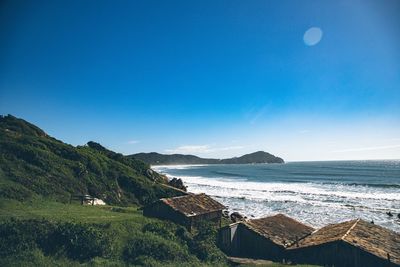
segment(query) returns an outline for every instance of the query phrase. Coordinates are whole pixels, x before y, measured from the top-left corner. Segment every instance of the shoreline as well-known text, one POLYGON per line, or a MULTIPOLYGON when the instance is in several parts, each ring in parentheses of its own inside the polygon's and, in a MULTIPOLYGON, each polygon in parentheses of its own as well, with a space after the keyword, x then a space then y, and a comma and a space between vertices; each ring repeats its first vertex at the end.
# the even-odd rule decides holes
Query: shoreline
POLYGON ((398 159, 343 159, 321 160, 300 160, 286 161, 282 163, 220 163, 198 164, 167 164, 153 165, 149 164, 151 168, 156 167, 163 167, 184 166, 199 166, 220 165, 281 165, 293 163, 324 163, 333 162, 331 163, 340 162, 338 163, 347 162, 381 162, 379 161, 385 162, 389 162, 391 161, 396 162, 400 162, 400 158, 398 159))
MULTIPOLYGON (((259 218, 275 214, 282 213, 315 227, 320 227, 332 223, 337 223, 349 219, 360 218, 373 222, 400 233, 400 222, 397 218, 397 214, 400 214, 400 208, 393 206, 399 195, 393 195, 398 189, 396 184, 392 187, 371 186, 362 184, 358 185, 348 185, 330 181, 333 183, 314 183, 309 181, 301 183, 278 181, 261 181, 247 180, 242 177, 202 177, 202 168, 197 169, 198 165, 159 165, 151 167, 156 171, 166 175, 169 180, 175 177, 181 179, 186 186, 189 193, 206 193, 228 207, 229 213, 238 212, 250 218, 259 218), (195 176, 190 176, 190 167, 195 168, 195 176), (395 215, 391 218, 387 215, 388 211, 395 215)), ((226 165, 232 172, 231 164, 220 166, 211 165, 199 165, 204 167, 211 166, 212 170, 223 169, 226 165)), ((245 165, 248 169, 257 168, 263 168, 266 164, 259 165, 245 165)))

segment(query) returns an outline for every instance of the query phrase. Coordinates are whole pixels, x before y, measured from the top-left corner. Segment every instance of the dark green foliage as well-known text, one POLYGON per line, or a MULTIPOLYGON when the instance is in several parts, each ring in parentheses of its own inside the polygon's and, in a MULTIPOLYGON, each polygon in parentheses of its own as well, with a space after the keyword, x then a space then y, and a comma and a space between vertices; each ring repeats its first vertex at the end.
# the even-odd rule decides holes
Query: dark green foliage
POLYGON ((194 237, 184 228, 173 223, 146 218, 133 207, 93 207, 69 204, 70 196, 76 194, 88 194, 104 200, 109 204, 130 205, 137 203, 146 204, 160 198, 179 195, 183 193, 167 186, 162 176, 151 170, 147 164, 140 161, 111 151, 94 142, 89 142, 87 146, 74 147, 50 137, 43 131, 31 124, 12 116, 0 117, 0 195, 1 199, 0 206, 6 216, 0 216, 0 265, 41 265, 52 266, 56 265, 97 264, 111 265, 115 263, 120 266, 130 263, 138 265, 153 266, 177 265, 196 266, 206 263, 216 264, 218 257, 213 257, 213 245, 202 246, 200 242, 206 242, 207 230, 194 237), (25 220, 5 219, 16 216, 25 220), (36 203, 31 208, 28 203, 36 203), (198 250, 204 250, 202 255, 198 250), (50 199, 58 201, 53 203, 50 199))
MULTIPOLYGON (((194 254, 202 262, 223 264, 226 263, 225 256, 218 248, 216 245, 217 230, 214 224, 206 222, 200 223, 197 230, 197 234, 193 236, 183 227, 179 226, 177 227, 172 224, 167 224, 163 222, 159 222, 153 223, 146 224, 143 228, 144 233, 152 233, 165 239, 177 242, 182 246, 188 248, 190 253, 194 254)), ((158 258, 151 254, 151 257, 158 259, 158 258)))
POLYGON ((140 233, 129 241, 124 251, 124 258, 126 261, 134 263, 139 256, 145 255, 159 261, 174 261, 183 262, 189 260, 190 257, 188 251, 183 248, 179 243, 169 240, 163 238, 155 234, 151 233, 140 233))
POLYGON ((226 259, 223 253, 218 249, 217 244, 217 228, 211 223, 207 222, 203 222, 198 225, 198 233, 194 236, 193 240, 189 243, 190 251, 196 255, 201 261, 211 262, 215 262, 224 263, 226 259))
POLYGON ((183 248, 179 243, 169 240, 163 238, 153 233, 148 232, 138 234, 129 241, 124 251, 124 259, 129 262, 135 262, 136 258, 140 256, 145 255, 154 259, 161 261, 185 261, 189 259, 189 255, 188 251, 183 248))
POLYGON ((140 160, 135 159, 130 157, 126 157, 119 153, 116 153, 105 148, 98 143, 91 141, 87 142, 87 146, 93 149, 98 151, 107 156, 107 157, 131 167, 141 174, 147 176, 150 165, 140 160))
POLYGON ((33 194, 33 192, 25 187, 19 184, 11 182, 3 182, 0 187, 0 195, 4 198, 14 199, 16 200, 23 201, 23 200, 32 198, 33 194))
POLYGON ((136 265, 140 266, 153 267, 165 266, 155 259, 151 257, 147 256, 140 256, 136 257, 133 263, 136 265))
POLYGON ((45 253, 54 254, 61 250, 65 251, 67 257, 75 260, 84 261, 99 256, 104 256, 109 250, 109 244, 107 238, 103 235, 101 231, 91 226, 71 223, 64 223, 66 224, 57 225, 53 232, 50 233, 40 245, 45 253))
POLYGON ((164 182, 156 172, 150 170, 146 163, 111 151, 94 142, 89 142, 87 146, 74 147, 50 137, 46 133, 35 126, 25 121, 9 115, 4 117, 0 115, 0 192, 2 197, 20 200, 26 200, 36 196, 43 196, 67 203, 71 195, 78 194, 89 194, 104 201, 109 204, 125 205, 130 204, 146 204, 162 197, 180 195, 181 193, 169 187, 162 186, 164 182))
POLYGON ((224 257, 220 258, 221 252, 215 251, 213 234, 216 229, 208 228, 208 224, 200 225, 199 231, 194 234, 189 232, 183 227, 170 222, 144 217, 140 210, 134 207, 102 206, 82 206, 78 204, 65 204, 41 199, 30 202, 22 202, 0 199, 0 266, 78 266, 122 266, 133 265, 156 266, 227 266, 224 257))
POLYGON ((108 239, 104 236, 100 230, 88 225, 69 223, 58 223, 42 220, 27 220, 25 221, 13 220, 0 223, 0 256, 3 257, 18 254, 36 249, 40 249, 44 254, 53 255, 63 255, 74 260, 84 261, 99 256, 105 256, 109 250, 109 244, 108 239))
POLYGON ((144 224, 143 231, 144 233, 148 232, 153 233, 166 239, 173 240, 177 240, 176 236, 174 234, 171 230, 172 227, 166 223, 164 221, 163 223, 159 222, 153 222, 145 225, 144 224))
POLYGON ((39 128, 34 125, 27 122, 23 120, 18 119, 11 115, 10 115, 2 117, 0 123, 0 127, 3 129, 7 129, 12 132, 18 133, 35 136, 46 136, 45 132, 43 131, 39 128))
POLYGON ((36 232, 32 232, 31 227, 23 227, 16 221, 11 221, 0 224, 0 258, 19 253, 31 249, 36 245, 35 240, 35 236, 36 232))

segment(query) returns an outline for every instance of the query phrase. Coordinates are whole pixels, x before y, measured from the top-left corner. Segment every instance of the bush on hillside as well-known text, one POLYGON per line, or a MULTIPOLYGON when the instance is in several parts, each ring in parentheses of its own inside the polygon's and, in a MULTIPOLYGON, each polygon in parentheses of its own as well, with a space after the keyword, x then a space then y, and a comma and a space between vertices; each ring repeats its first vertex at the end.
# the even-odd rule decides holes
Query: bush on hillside
POLYGON ((60 251, 64 250, 67 257, 75 260, 84 261, 95 257, 107 255, 109 248, 109 243, 107 239, 100 230, 88 225, 69 223, 64 223, 57 226, 53 232, 42 241, 45 241, 39 245, 46 252, 50 254, 55 254, 60 251))
POLYGON ((0 223, 0 256, 7 256, 37 249, 40 249, 45 255, 64 255, 69 258, 74 260, 85 261, 98 256, 103 256, 107 254, 109 250, 109 244, 108 239, 104 236, 100 230, 88 225, 72 223, 58 223, 42 220, 28 220, 24 221, 14 220, 11 220, 0 223))
POLYGON ((176 236, 175 235, 171 230, 172 226, 164 222, 150 222, 152 223, 148 223, 143 226, 143 232, 150 232, 162 237, 166 239, 173 240, 175 241, 176 240, 176 236))
POLYGON ((189 244, 190 251, 198 257, 201 261, 210 262, 218 262, 222 263, 226 262, 225 255, 218 248, 216 243, 217 233, 217 229, 215 225, 209 222, 204 222, 198 223, 197 229, 197 233, 194 237, 189 244))
POLYGON ((184 262, 190 259, 189 253, 179 244, 173 241, 164 239, 161 237, 151 233, 141 233, 138 234, 128 242, 123 253, 124 259, 128 262, 134 263, 141 256, 146 256, 154 259, 160 261, 175 261, 184 262))
POLYGON ((0 191, 3 197, 19 200, 27 200, 37 195, 63 202, 69 201, 70 195, 79 194, 89 194, 104 201, 108 204, 116 204, 120 205, 139 204, 145 205, 159 198, 181 195, 179 191, 163 186, 165 182, 159 174, 149 169, 149 165, 141 161, 109 150, 94 142, 89 142, 87 146, 74 147, 49 136, 37 127, 23 120, 10 116, 0 116, 0 180, 0 191))

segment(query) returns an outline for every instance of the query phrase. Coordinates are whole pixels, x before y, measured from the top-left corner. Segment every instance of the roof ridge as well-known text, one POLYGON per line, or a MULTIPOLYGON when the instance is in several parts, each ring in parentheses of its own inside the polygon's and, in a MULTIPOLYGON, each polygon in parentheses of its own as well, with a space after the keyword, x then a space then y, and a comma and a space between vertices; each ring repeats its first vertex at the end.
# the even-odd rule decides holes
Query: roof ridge
POLYGON ((158 200, 165 200, 174 199, 186 197, 191 196, 197 196, 202 194, 187 193, 186 195, 177 196, 171 197, 161 198, 158 200))
POLYGON ((358 218, 355 222, 343 236, 342 236, 341 240, 344 240, 347 236, 355 227, 360 220, 360 218, 358 218))

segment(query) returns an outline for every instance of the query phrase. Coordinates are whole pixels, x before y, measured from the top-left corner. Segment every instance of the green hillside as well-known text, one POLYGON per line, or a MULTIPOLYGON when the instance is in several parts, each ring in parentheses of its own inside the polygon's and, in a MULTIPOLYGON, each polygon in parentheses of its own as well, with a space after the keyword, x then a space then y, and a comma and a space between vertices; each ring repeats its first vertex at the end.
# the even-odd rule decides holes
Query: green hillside
POLYGON ((111 151, 94 142, 90 142, 84 146, 74 147, 47 135, 43 130, 21 119, 9 115, 0 117, 0 197, 21 200, 25 200, 37 197, 43 197, 64 202, 69 201, 71 195, 78 194, 88 194, 103 200, 108 204, 126 205, 131 204, 145 204, 162 197, 180 195, 180 192, 164 185, 165 181, 162 176, 150 169, 149 165, 133 158, 128 158, 120 154, 111 151))
POLYGON ((184 193, 167 185, 164 177, 150 169, 147 164, 111 151, 94 142, 90 142, 84 146, 75 147, 64 143, 49 136, 41 129, 21 119, 9 115, 0 117, 0 266, 178 266, 226 266, 225 256, 216 246, 216 229, 206 225, 196 233, 189 233, 186 229, 171 222, 144 217, 140 206, 162 197, 181 195, 184 193), (69 204, 70 196, 76 194, 89 194, 103 200, 110 205, 102 206, 82 206, 76 200, 69 204))
POLYGON ((183 194, 184 193, 168 186, 163 176, 151 170, 146 163, 111 151, 94 142, 90 142, 84 146, 75 147, 64 143, 49 136, 41 129, 21 119, 9 115, 0 117, 0 266, 147 266, 230 266, 231 264, 217 246, 217 229, 212 225, 206 223, 202 224, 193 232, 189 232, 183 227, 173 223, 143 216, 141 206, 158 198, 183 194), (109 205, 101 206, 80 205, 77 201, 69 202, 70 196, 76 194, 89 194, 105 201, 109 205))

